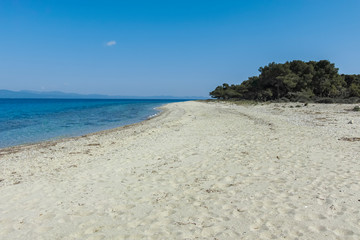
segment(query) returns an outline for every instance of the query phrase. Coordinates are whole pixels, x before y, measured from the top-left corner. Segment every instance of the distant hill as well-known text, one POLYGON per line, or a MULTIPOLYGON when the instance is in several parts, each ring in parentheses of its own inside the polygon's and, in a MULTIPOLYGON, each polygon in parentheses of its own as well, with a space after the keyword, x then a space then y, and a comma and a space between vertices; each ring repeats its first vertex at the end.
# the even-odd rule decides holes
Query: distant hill
POLYGON ((46 92, 26 91, 27 90, 19 91, 0 90, 0 98, 109 98, 109 96, 101 95, 85 95, 70 93, 56 92, 58 91, 46 92))
POLYGON ((86 94, 66 93, 57 91, 45 92, 30 91, 24 90, 20 91, 0 90, 0 98, 31 98, 54 99, 206 99, 206 97, 190 96, 179 97, 169 96, 114 96, 95 94, 90 94, 84 95, 86 94))

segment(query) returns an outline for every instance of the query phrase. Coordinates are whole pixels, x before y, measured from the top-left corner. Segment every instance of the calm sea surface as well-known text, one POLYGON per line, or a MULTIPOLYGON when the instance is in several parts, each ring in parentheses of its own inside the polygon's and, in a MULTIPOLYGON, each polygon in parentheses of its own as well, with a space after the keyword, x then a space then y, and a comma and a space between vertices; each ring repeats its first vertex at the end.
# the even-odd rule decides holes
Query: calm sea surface
POLYGON ((77 136, 139 122, 158 112, 155 108, 167 103, 182 101, 184 100, 127 100, 70 99, 0 99, 0 148, 22 144, 67 137, 77 136))

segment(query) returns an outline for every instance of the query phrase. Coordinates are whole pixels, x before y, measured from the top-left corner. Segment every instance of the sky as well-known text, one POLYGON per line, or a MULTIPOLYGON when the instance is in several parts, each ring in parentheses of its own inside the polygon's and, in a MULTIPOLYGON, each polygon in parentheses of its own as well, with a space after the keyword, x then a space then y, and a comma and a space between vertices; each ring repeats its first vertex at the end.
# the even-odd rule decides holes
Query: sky
POLYGON ((246 1, 188 0, 177 1, 127 0, 110 1, 74 0, 0 0, 0 88, 9 90, 60 91, 73 93, 135 96, 205 96, 217 86, 223 83, 238 84, 252 76, 259 75, 258 68, 273 62, 283 62, 295 60, 309 61, 326 59, 334 62, 340 73, 360 74, 360 1, 356 0, 250 0, 246 1))

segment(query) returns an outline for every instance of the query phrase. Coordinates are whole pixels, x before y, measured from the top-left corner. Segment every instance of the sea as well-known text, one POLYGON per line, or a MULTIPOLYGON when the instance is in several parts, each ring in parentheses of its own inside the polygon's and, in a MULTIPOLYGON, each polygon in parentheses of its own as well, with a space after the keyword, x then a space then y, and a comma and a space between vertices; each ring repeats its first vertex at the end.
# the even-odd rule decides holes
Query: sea
POLYGON ((186 100, 122 99, 0 99, 0 148, 32 143, 69 137, 74 137, 135 123, 145 120, 150 117, 154 116, 159 112, 156 108, 167 103, 183 101, 186 100))

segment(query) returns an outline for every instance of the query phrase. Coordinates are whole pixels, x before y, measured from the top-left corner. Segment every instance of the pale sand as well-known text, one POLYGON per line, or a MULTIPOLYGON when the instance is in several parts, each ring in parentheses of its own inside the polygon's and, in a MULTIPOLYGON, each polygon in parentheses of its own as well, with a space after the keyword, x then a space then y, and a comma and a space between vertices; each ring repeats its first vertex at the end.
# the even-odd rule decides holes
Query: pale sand
POLYGON ((242 106, 218 103, 186 102, 168 104, 160 116, 132 126, 72 139, 67 139, 56 142, 0 150, 0 239, 360 239, 360 141, 345 141, 360 136, 360 112, 349 111, 354 105, 310 105, 306 107, 289 108, 298 104, 277 104, 250 106, 242 106), (352 119, 354 124, 347 124, 352 119))

